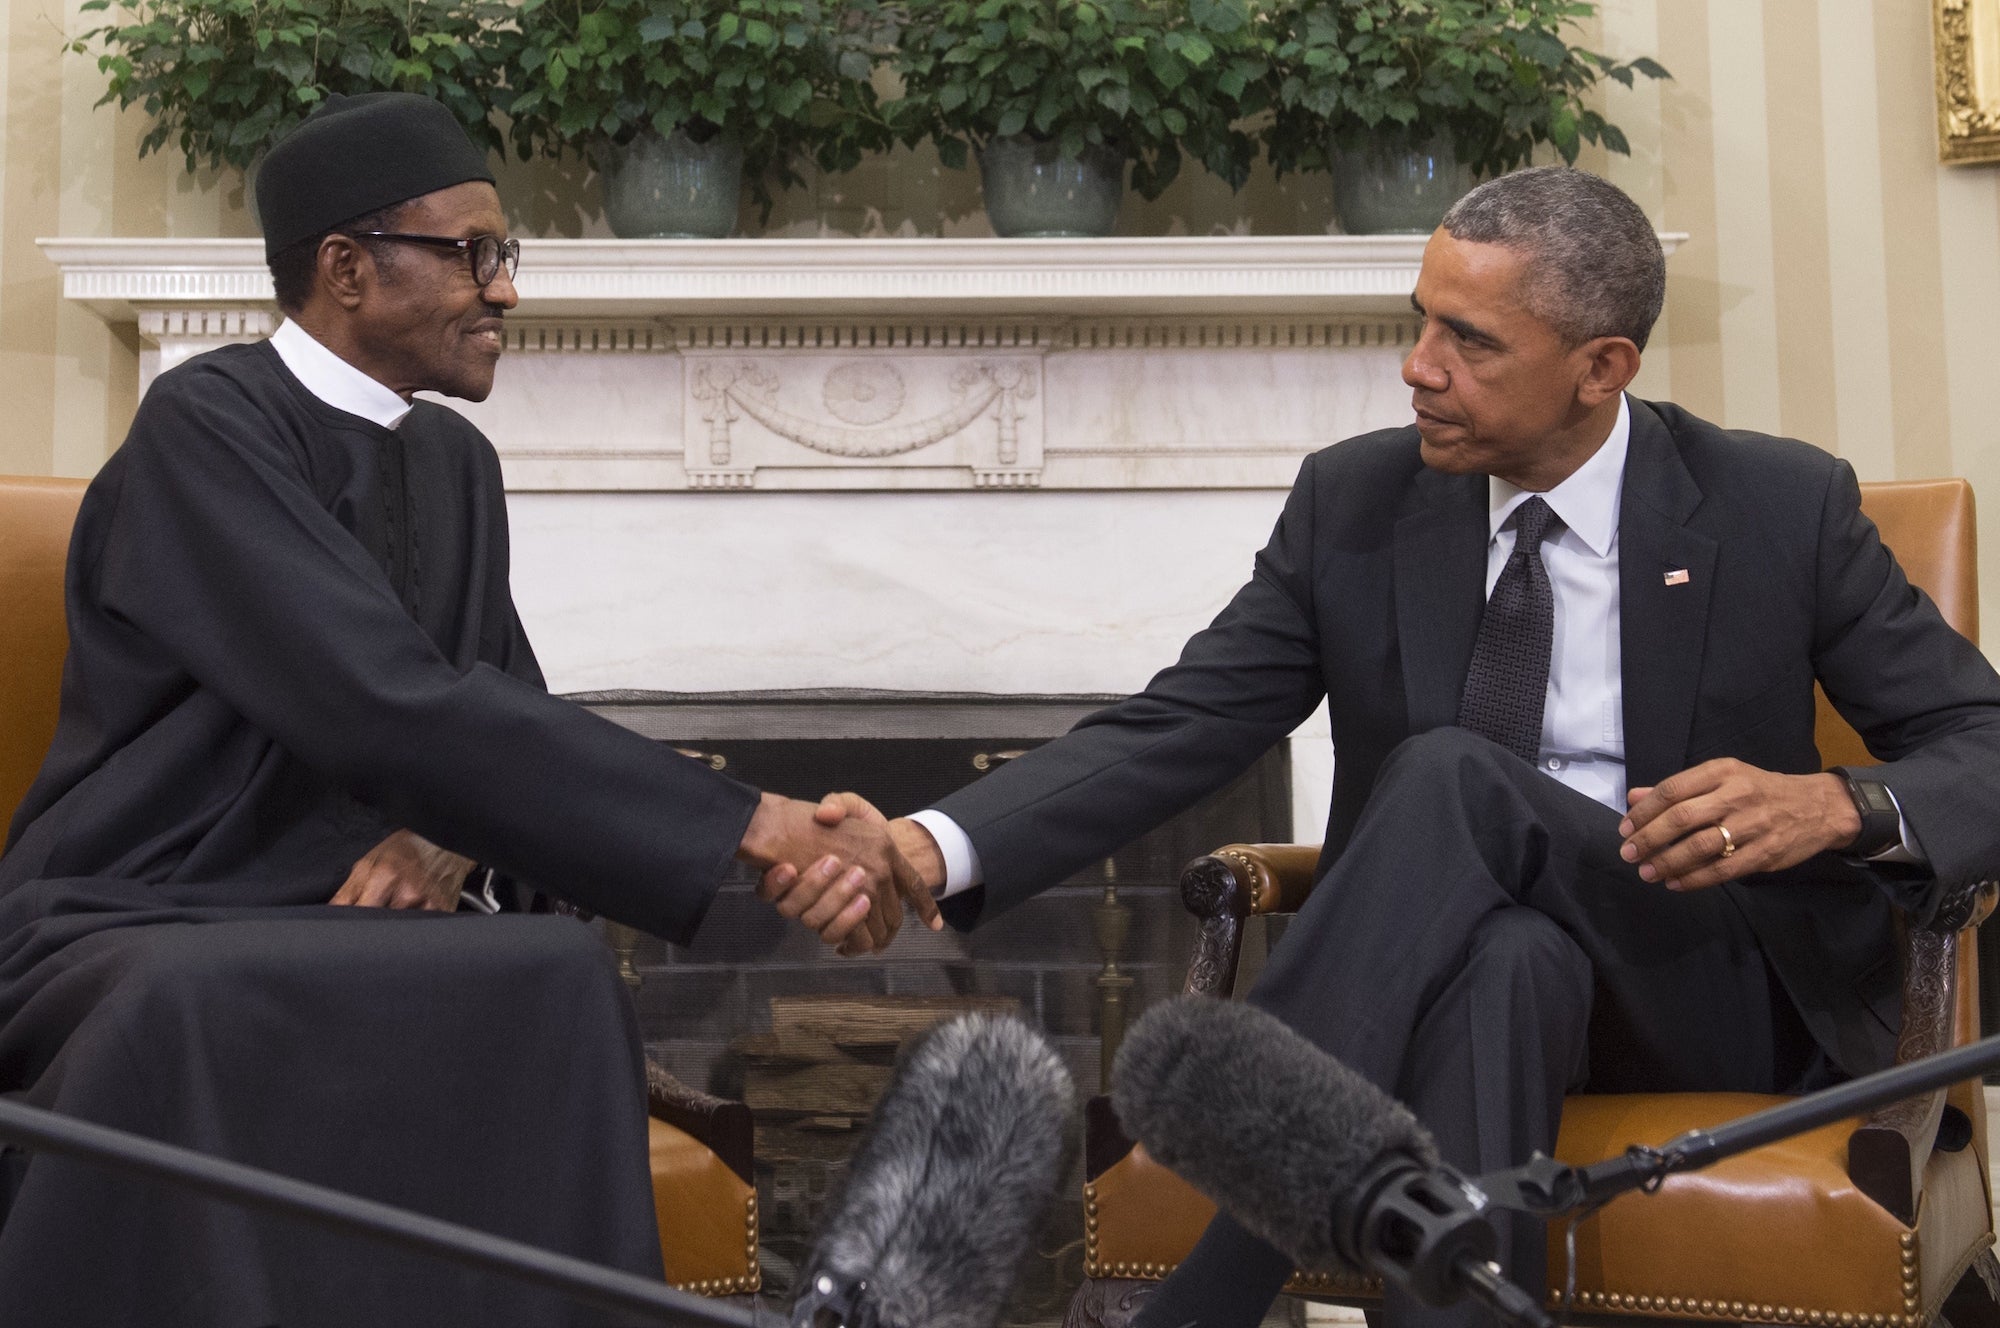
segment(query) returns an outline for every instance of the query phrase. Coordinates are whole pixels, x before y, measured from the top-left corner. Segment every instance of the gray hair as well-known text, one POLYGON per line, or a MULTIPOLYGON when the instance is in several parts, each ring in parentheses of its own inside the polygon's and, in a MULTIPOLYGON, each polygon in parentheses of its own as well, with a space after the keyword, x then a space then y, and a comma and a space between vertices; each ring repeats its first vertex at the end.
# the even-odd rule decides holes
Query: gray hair
POLYGON ((1526 256, 1524 303, 1573 345, 1602 336, 1626 337, 1643 351, 1666 294, 1664 254, 1649 219, 1633 200, 1609 181, 1568 167, 1539 167, 1516 171, 1479 185, 1457 202, 1444 216, 1441 227, 1457 240, 1503 245, 1526 256))

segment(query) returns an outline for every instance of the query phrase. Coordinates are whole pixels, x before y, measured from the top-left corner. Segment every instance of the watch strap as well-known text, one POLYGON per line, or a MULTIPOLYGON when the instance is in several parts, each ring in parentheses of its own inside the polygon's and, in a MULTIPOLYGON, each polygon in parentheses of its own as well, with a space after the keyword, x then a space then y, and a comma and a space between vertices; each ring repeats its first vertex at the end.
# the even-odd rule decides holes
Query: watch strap
POLYGON ((1841 777, 1861 819, 1861 829, 1855 841, 1844 851, 1847 855, 1865 860, 1901 843, 1901 817, 1896 803, 1885 782, 1843 766, 1828 767, 1827 772, 1841 777))

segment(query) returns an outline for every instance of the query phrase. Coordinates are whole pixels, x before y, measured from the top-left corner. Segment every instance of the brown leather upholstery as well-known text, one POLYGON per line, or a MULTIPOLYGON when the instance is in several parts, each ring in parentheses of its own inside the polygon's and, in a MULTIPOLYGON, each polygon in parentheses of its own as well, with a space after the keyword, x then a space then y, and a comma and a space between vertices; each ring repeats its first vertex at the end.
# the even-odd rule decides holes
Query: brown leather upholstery
POLYGON ((0 793, 0 832, 4 830, 39 768, 55 730, 62 665, 68 643, 64 612, 64 569, 70 535, 86 482, 78 480, 0 477, 0 690, 0 793))
POLYGON ((736 1175, 710 1148, 673 1126, 655 1118, 650 1121, 649 1149, 655 1202, 667 1279, 675 1287, 706 1295, 754 1293, 759 1287, 757 1199, 754 1187, 736 1175))
MULTIPOLYGON (((1809 1322, 1813 1312, 1881 1325, 1930 1314, 1955 1284, 1971 1254, 1984 1247, 1991 1219, 1981 1167, 1972 1152, 1933 1154, 1917 1229, 1908 1228, 1854 1188, 1847 1175, 1847 1144, 1853 1122, 1844 1122, 1667 1180, 1658 1194, 1614 1203, 1578 1228, 1578 1283, 1582 1307, 1690 1317, 1809 1322)), ((1663 1140, 1688 1129, 1719 1124, 1785 1100, 1729 1093, 1572 1098, 1566 1105, 1557 1155, 1565 1160, 1594 1161, 1620 1152, 1629 1142, 1663 1140)), ((1562 1286, 1563 1261, 1560 1242, 1551 1241, 1551 1287, 1562 1286)))
MULTIPOLYGON (((64 614, 64 569, 71 531, 86 483, 82 480, 0 477, 0 829, 4 829, 39 768, 55 729, 67 635, 64 614)), ((701 1294, 726 1295, 755 1291, 759 1284, 755 1190, 712 1149, 657 1117, 650 1122, 650 1161, 668 1281, 701 1294)), ((745 1175, 749 1171, 747 1113, 688 1091, 668 1080, 650 1087, 655 1109, 691 1122, 717 1120, 717 1139, 745 1175)))
MULTIPOLYGON (((1917 1328, 1935 1315, 1972 1260, 1993 1243, 1985 1112, 1979 1084, 1956 1085, 1945 1098, 1970 1126, 1970 1142, 1953 1152, 1944 1148, 1904 1154, 1905 1189, 1918 1197, 1908 1223, 1856 1186, 1850 1149, 1858 1122, 1839 1123, 1696 1172, 1675 1175, 1653 1196, 1624 1196, 1578 1226, 1577 1309, 1586 1315, 1808 1324, 1839 1328, 1917 1328)), ((1126 1151, 1115 1130, 1093 1129, 1086 1151, 1086 1274, 1093 1278, 1156 1280, 1171 1272, 1215 1210, 1207 1200, 1136 1147, 1126 1151)), ((1976 558, 1970 486, 1954 481, 1863 485, 1863 504, 1912 580, 1930 592, 1953 627, 1977 639, 1976 558)), ((1191 865, 1183 890, 1203 920, 1202 944, 1190 969, 1189 990, 1226 992, 1233 981, 1243 916, 1295 910, 1309 893, 1316 847, 1236 844, 1191 865)), ((1745 1095, 1651 1094, 1568 1099, 1556 1151, 1562 1160, 1581 1164, 1612 1157, 1633 1143, 1662 1143, 1691 1129, 1716 1125, 1780 1100, 1745 1095)), ((1912 976, 1905 989, 1905 1055, 1922 1053, 1913 1014, 1930 994, 1950 997, 1930 1035, 1939 1044, 1962 1045, 1979 1037, 1976 947, 1970 927, 1955 938, 1911 934, 1905 947, 1912 976)), ((1822 700, 1818 741, 1827 764, 1871 762, 1858 739, 1822 700)), ((1294 1291, 1363 1303, 1380 1292, 1353 1279, 1300 1278, 1294 1291)), ((1549 1279, 1552 1304, 1566 1280, 1562 1227, 1551 1228, 1549 1279)))
MULTIPOLYGON (((1900 1325, 1942 1302, 1987 1232, 1990 1208, 1973 1151, 1935 1156, 1925 1186, 1921 1238, 1855 1189, 1845 1172, 1849 1122, 1668 1179, 1657 1196, 1622 1199, 1580 1226, 1577 1247, 1579 1308, 1679 1318, 1802 1323, 1851 1321, 1877 1328, 1900 1325)), ((1090 1276, 1150 1280, 1164 1277, 1188 1251, 1216 1209, 1206 1198, 1137 1147, 1086 1185, 1086 1271, 1090 1276)), ((1635 1141, 1661 1142, 1695 1126, 1713 1126, 1783 1100, 1745 1094, 1574 1097, 1566 1105, 1557 1150, 1560 1159, 1579 1165, 1613 1156, 1635 1141)), ((1380 1290, 1355 1278, 1298 1277, 1289 1288, 1297 1293, 1367 1302, 1380 1290)), ((1559 1226, 1551 1232, 1548 1273, 1552 1293, 1562 1289, 1567 1271, 1559 1226)))

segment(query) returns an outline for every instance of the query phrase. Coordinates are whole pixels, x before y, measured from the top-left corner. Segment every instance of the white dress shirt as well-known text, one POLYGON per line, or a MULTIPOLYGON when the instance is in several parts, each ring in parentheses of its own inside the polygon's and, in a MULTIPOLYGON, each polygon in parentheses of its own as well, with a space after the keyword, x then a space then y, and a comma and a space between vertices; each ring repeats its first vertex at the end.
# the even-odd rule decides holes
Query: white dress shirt
MULTIPOLYGON (((1540 549, 1554 600, 1554 630, 1537 765, 1544 773, 1622 814, 1625 809, 1625 748, 1622 704, 1618 516, 1631 425, 1629 405, 1621 396, 1619 415, 1603 445, 1565 480, 1541 496, 1562 524, 1545 537, 1540 549)), ((1498 477, 1489 477, 1489 542, 1485 586, 1489 597, 1515 545, 1514 513, 1532 494, 1498 477)))
MULTIPOLYGON (((1542 556, 1554 599, 1554 632, 1537 767, 1544 773, 1622 814, 1626 810, 1625 751, 1622 700, 1618 535, 1620 501, 1631 428, 1630 402, 1622 396, 1617 421, 1599 449, 1563 482, 1542 495, 1562 524, 1542 541, 1542 556)), ((975 886, 983 879, 977 854, 964 830, 943 813, 927 808, 913 816, 936 840, 947 869, 942 898, 975 886)), ((1489 538, 1486 588, 1489 596, 1516 542, 1511 517, 1530 494, 1497 477, 1489 477, 1489 538)), ((1902 843, 1872 857, 1871 861, 1919 863, 1926 860, 1906 820, 1901 823, 1902 843)))
POLYGON ((391 389, 333 353, 292 320, 286 319, 268 340, 288 370, 320 401, 394 431, 408 414, 413 405, 391 389))

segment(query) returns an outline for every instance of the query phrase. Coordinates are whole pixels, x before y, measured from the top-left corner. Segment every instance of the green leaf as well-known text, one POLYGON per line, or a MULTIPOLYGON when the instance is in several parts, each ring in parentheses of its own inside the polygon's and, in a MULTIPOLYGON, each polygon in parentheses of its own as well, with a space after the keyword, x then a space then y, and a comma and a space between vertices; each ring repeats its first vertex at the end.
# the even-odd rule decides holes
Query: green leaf
POLYGON ((1549 140, 1563 156, 1565 160, 1573 164, 1581 148, 1574 114, 1565 106, 1552 117, 1549 126, 1549 140))

